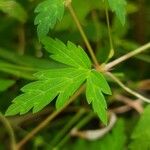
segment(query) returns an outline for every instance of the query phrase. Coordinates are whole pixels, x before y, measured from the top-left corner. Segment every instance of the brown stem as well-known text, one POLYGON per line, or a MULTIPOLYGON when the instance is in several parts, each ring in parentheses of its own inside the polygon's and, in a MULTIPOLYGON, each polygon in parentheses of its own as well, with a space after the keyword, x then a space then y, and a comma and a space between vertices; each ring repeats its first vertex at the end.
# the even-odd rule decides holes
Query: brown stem
POLYGON ((128 105, 129 107, 134 108, 137 112, 141 114, 143 111, 142 102, 144 101, 137 100, 133 100, 125 96, 121 95, 117 95, 116 98, 118 100, 128 105))
POLYGON ((11 146, 10 144, 11 147, 11 150, 18 150, 16 146, 15 136, 12 128, 8 120, 0 113, 0 119, 4 125, 8 132, 10 137, 11 142, 11 146))

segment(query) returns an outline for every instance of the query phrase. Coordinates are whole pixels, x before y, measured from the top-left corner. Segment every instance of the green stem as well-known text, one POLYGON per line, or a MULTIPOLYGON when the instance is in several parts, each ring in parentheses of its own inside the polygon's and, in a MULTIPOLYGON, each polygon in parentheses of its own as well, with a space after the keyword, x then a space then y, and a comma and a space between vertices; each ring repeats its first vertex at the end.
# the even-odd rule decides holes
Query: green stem
POLYGON ((11 150, 18 150, 16 146, 15 136, 12 128, 9 122, 2 114, 1 112, 0 114, 0 119, 1 121, 4 125, 10 137, 11 143, 11 150))
POLYGON ((140 47, 135 50, 128 53, 113 61, 105 65, 105 70, 108 70, 113 67, 119 64, 124 61, 125 61, 130 58, 144 51, 149 49, 150 47, 150 42, 140 47))
POLYGON ((56 136, 54 139, 51 143, 53 144, 51 145, 56 145, 58 141, 62 138, 67 131, 78 121, 85 112, 85 109, 80 109, 82 110, 79 110, 77 114, 69 121, 70 122, 66 124, 62 129, 56 136))
POLYGON ((116 77, 111 73, 109 72, 105 73, 112 78, 117 84, 118 82, 118 85, 124 89, 126 91, 139 99, 144 101, 148 103, 150 103, 150 99, 147 98, 132 90, 126 86, 116 77))
POLYGON ((105 9, 106 19, 108 31, 109 40, 110 46, 110 50, 109 55, 107 61, 114 55, 114 51, 112 38, 110 25, 109 16, 108 9, 106 1, 104 1, 105 5, 105 9))
MULTIPOLYGON (((71 131, 75 129, 80 129, 90 121, 95 115, 92 111, 90 114, 89 114, 83 119, 78 123, 77 123, 73 129, 71 131)), ((57 146, 56 148, 60 148, 61 147, 69 140, 71 136, 71 132, 69 132, 62 140, 57 146)))
POLYGON ((66 3, 65 4, 67 8, 68 8, 71 15, 80 33, 85 43, 88 50, 95 65, 98 66, 99 64, 92 48, 85 33, 84 32, 84 31, 77 16, 76 15, 76 14, 71 4, 71 0, 66 0, 66 3))

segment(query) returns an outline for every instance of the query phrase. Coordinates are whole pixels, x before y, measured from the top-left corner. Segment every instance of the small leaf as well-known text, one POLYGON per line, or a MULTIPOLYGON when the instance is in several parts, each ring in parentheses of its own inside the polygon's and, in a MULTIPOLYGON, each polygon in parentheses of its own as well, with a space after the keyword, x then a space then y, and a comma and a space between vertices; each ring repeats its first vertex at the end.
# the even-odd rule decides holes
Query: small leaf
POLYGON ((139 150, 146 150, 150 149, 150 105, 148 105, 145 109, 143 114, 138 123, 131 137, 133 141, 131 143, 129 147, 132 150, 136 150, 134 149, 139 150))
POLYGON ((10 16, 15 18, 20 21, 24 23, 25 21, 26 23, 27 18, 27 14, 25 10, 19 3, 14 0, 0 0, 0 10, 4 12, 5 13, 6 13, 10 16))
POLYGON ((110 94, 111 94, 111 92, 106 80, 105 79, 102 74, 97 72, 98 71, 92 70, 90 74, 87 79, 86 91, 86 95, 88 103, 90 104, 92 101, 92 105, 94 110, 98 115, 100 119, 101 119, 104 124, 107 124, 107 113, 106 108, 107 110, 107 105, 105 99, 103 95, 103 93, 110 94))
POLYGON ((126 24, 125 23, 126 11, 126 1, 124 0, 108 0, 110 8, 111 8, 111 10, 115 12, 122 25, 126 24))
POLYGON ((48 34, 49 30, 49 28, 53 29, 56 23, 58 21, 56 20, 61 21, 64 13, 64 4, 63 0, 44 0, 46 1, 42 2, 36 7, 35 12, 35 13, 39 13, 38 14, 35 19, 35 25, 38 25, 37 29, 38 35, 40 40, 45 36, 48 34))
POLYGON ((100 73, 94 70, 92 70, 92 75, 91 73, 92 79, 94 84, 100 87, 102 92, 106 94, 111 95, 111 93, 112 95, 111 90, 105 78, 102 73, 100 73))
POLYGON ((89 58, 82 48, 79 45, 78 47, 69 41, 67 44, 67 46, 59 40, 58 39, 54 40, 52 38, 46 37, 44 39, 43 37, 42 43, 44 44, 45 48, 48 52, 52 54, 50 57, 55 60, 57 61, 73 67, 84 68, 90 69, 91 67, 91 62, 89 58))
POLYGON ((16 82, 14 80, 2 79, 0 79, 0 92, 2 92, 6 90, 14 84, 16 82))

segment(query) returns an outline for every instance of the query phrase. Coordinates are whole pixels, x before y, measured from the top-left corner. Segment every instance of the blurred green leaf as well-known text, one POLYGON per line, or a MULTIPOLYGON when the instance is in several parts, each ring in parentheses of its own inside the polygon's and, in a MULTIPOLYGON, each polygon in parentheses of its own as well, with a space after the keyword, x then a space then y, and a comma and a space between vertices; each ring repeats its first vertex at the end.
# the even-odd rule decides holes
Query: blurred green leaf
POLYGON ((24 66, 24 67, 32 69, 36 71, 39 70, 54 68, 61 68, 63 65, 55 61, 42 58, 37 58, 34 56, 28 55, 24 55, 22 56, 16 53, 11 49, 7 50, 9 49, 0 48, 0 58, 12 63, 16 65, 16 64, 19 65, 24 66))
POLYGON ((36 24, 34 25, 38 25, 37 30, 37 34, 38 32, 39 39, 43 39, 41 38, 47 35, 46 34, 49 32, 49 28, 53 29, 55 25, 57 21, 57 20, 61 21, 64 13, 64 4, 63 0, 46 0, 42 2, 36 7, 35 12, 35 13, 39 13, 38 14, 35 19, 34 23, 36 24))
POLYGON ((132 134, 131 139, 132 137, 132 142, 130 144, 129 148, 132 150, 149 150, 150 148, 150 105, 146 106, 146 107, 143 114, 142 115, 136 127, 135 128, 134 132, 132 134))
POLYGON ((10 16, 15 18, 23 23, 25 23, 27 19, 27 14, 25 10, 19 3, 14 0, 0 0, 0 10, 4 12, 5 13, 6 13, 10 16))
POLYGON ((0 79, 0 92, 2 92, 6 90, 14 84, 16 82, 14 80, 2 79, 0 79))
POLYGON ((126 138, 125 131, 125 124, 123 120, 121 119, 119 120, 118 120, 116 124, 110 133, 109 133, 101 139, 94 141, 86 141, 81 139, 77 140, 77 142, 71 147, 74 147, 69 149, 73 150, 88 150, 86 149, 91 150, 121 150, 125 149, 126 138))
POLYGON ((122 24, 123 26, 125 24, 126 10, 126 1, 124 0, 108 0, 110 8, 111 8, 111 10, 115 12, 118 18, 122 24))

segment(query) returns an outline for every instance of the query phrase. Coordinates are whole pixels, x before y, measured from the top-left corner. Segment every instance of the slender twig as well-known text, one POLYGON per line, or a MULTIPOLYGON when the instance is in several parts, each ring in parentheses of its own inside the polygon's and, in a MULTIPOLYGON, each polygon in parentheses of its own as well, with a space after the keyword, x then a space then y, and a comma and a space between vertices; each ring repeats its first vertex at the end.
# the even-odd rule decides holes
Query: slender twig
POLYGON ((128 59, 146 50, 150 48, 150 42, 140 47, 133 51, 128 53, 117 59, 105 65, 105 70, 108 70, 113 67, 128 59))
POLYGON ((0 119, 1 121, 4 125, 10 137, 11 143, 11 148, 10 146, 11 150, 18 150, 16 146, 16 142, 14 133, 12 128, 8 120, 0 113, 0 119))
POLYGON ((51 121, 63 111, 68 105, 72 102, 84 91, 85 87, 84 85, 82 86, 81 86, 79 90, 72 96, 68 102, 69 103, 67 103, 60 109, 56 111, 51 114, 43 121, 35 128, 22 139, 17 145, 18 149, 19 149, 26 143, 31 139, 40 131, 46 126, 51 122, 49 121, 51 121))
POLYGON ((150 103, 150 100, 147 98, 132 90, 126 86, 116 77, 111 73, 109 72, 105 73, 112 78, 117 84, 118 82, 118 85, 124 89, 124 90, 133 95, 139 99, 140 99, 146 102, 150 103))
POLYGON ((108 33, 110 46, 110 50, 109 55, 107 61, 114 55, 114 51, 112 38, 110 24, 109 17, 108 8, 106 2, 107 1, 104 1, 105 5, 105 10, 106 18, 108 33))
POLYGON ((63 146, 70 138, 72 134, 72 132, 75 132, 73 131, 81 128, 89 122, 95 115, 93 112, 90 112, 88 115, 75 125, 72 129, 60 142, 61 143, 58 143, 56 148, 59 148, 63 146))
POLYGON ((20 55, 24 55, 25 49, 25 34, 24 27, 22 24, 18 31, 18 38, 19 42, 18 47, 18 52, 20 55))
POLYGON ((109 110, 117 114, 120 114, 125 113, 131 110, 132 108, 127 105, 122 105, 124 106, 120 106, 109 110))
POLYGON ((125 96, 121 95, 117 95, 115 98, 119 101, 120 101, 126 104, 130 107, 135 109, 138 113, 142 113, 143 111, 142 102, 144 102, 138 99, 137 100, 133 100, 125 96))
POLYGON ((68 9, 77 27, 85 43, 88 50, 95 65, 98 66, 99 64, 92 48, 90 44, 86 35, 85 34, 83 29, 77 16, 76 15, 76 14, 71 4, 71 0, 66 0, 65 5, 68 9))
POLYGON ((54 138, 51 143, 53 145, 57 144, 58 141, 63 138, 63 137, 68 130, 80 119, 82 115, 86 112, 85 109, 81 108, 76 114, 77 115, 74 115, 72 119, 64 126, 60 132, 58 132, 58 133, 54 138))

